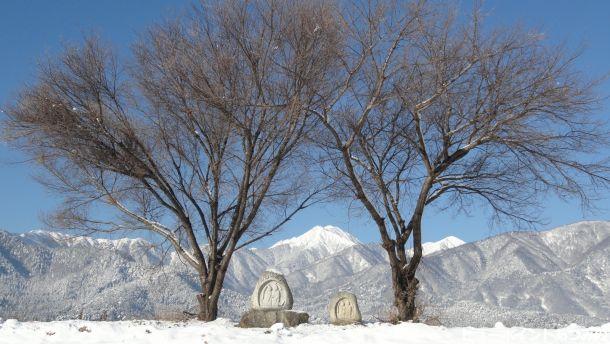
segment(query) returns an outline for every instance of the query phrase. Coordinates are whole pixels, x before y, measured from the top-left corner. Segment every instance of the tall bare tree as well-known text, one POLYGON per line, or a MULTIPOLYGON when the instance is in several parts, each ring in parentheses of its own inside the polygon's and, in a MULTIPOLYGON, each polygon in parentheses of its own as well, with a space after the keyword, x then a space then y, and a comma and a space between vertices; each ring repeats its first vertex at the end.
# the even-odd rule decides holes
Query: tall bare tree
POLYGON ((297 212, 311 203, 316 192, 308 181, 306 164, 301 163, 308 153, 301 140, 312 128, 312 114, 307 110, 322 101, 317 92, 329 72, 326 59, 337 47, 338 32, 323 2, 256 1, 226 1, 220 4, 204 4, 190 17, 157 25, 148 31, 133 47, 134 63, 120 64, 114 53, 97 39, 89 37, 81 46, 67 47, 63 55, 44 64, 35 83, 24 88, 7 113, 8 119, 2 124, 13 144, 24 150, 49 171, 48 185, 66 196, 64 205, 54 217, 62 227, 95 231, 144 230, 155 233, 171 244, 179 256, 197 272, 201 286, 199 319, 208 321, 217 318, 217 305, 230 260, 236 250, 275 232, 297 212), (99 204, 114 211, 98 216, 99 204))
POLYGON ((325 154, 322 165, 329 176, 337 179, 345 195, 360 202, 377 226, 383 247, 388 254, 395 300, 399 320, 413 319, 416 313, 417 270, 422 258, 422 219, 428 206, 434 204, 447 208, 463 209, 483 203, 489 206, 498 217, 529 223, 538 219, 536 209, 545 192, 553 191, 562 196, 576 196, 586 204, 593 186, 607 185, 609 180, 608 163, 594 161, 599 147, 607 147, 608 127, 596 122, 592 114, 599 103, 594 92, 595 82, 586 81, 575 69, 574 58, 561 47, 548 45, 541 35, 516 29, 483 30, 479 14, 457 21, 455 12, 445 7, 416 2, 371 1, 349 3, 340 14, 347 46, 337 58, 343 67, 335 76, 334 83, 322 106, 310 109, 319 119, 325 133, 320 140, 325 154), (411 238, 413 253, 409 253, 408 242, 411 238))

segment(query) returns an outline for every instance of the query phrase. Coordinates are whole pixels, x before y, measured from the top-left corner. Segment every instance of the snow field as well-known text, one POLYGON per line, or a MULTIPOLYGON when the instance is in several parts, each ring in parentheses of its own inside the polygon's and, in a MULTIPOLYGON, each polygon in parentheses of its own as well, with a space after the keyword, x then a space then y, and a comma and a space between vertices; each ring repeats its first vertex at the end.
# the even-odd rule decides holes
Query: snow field
POLYGON ((243 329, 235 327, 235 323, 223 318, 210 323, 194 321, 184 322, 152 321, 132 321, 98 322, 76 320, 45 322, 21 322, 10 319, 0 324, 0 344, 75 343, 102 344, 109 343, 153 344, 192 343, 213 344, 234 343, 250 343, 254 344, 269 343, 347 343, 352 344, 393 343, 451 344, 516 344, 520 343, 537 344, 547 343, 564 344, 610 344, 610 324, 597 327, 584 328, 574 324, 565 328, 548 330, 542 329, 508 328, 499 323, 493 328, 456 328, 434 327, 421 324, 405 323, 397 325, 378 323, 372 323, 360 326, 302 325, 295 328, 286 328, 281 324, 276 324, 268 329, 243 329))

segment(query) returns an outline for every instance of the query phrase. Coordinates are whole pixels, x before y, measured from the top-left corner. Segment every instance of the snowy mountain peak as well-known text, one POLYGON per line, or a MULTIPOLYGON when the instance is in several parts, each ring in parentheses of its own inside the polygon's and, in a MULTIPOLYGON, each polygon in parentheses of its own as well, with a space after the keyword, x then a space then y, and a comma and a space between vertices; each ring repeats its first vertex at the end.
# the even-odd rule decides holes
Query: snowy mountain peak
POLYGON ((449 236, 445 238, 435 242, 422 243, 423 253, 426 255, 452 248, 465 244, 464 241, 454 236, 449 236))
POLYGON ((291 249, 297 248, 304 249, 312 249, 325 248, 328 253, 333 254, 338 252, 346 248, 360 244, 357 238, 335 226, 328 225, 326 226, 316 226, 300 236, 279 241, 270 247, 272 248, 287 247, 291 249))

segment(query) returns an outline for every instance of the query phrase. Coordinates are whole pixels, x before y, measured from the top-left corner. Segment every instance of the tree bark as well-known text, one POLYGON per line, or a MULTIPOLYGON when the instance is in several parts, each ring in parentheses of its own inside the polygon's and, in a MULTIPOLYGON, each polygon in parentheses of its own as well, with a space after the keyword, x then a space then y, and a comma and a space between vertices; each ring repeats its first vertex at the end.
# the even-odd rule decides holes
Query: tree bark
POLYGON ((206 279, 205 277, 201 276, 202 293, 198 294, 197 297, 199 308, 198 319, 202 321, 213 321, 217 319, 218 315, 218 303, 221 292, 226 271, 224 269, 220 269, 215 273, 214 273, 206 279))
POLYGON ((422 258, 423 252, 421 244, 421 222, 424 208, 420 205, 416 210, 409 224, 410 232, 413 236, 413 253, 411 257, 407 256, 405 248, 405 241, 401 239, 391 245, 384 245, 389 257, 392 276, 392 283, 394 294, 394 304, 397 310, 397 320, 402 321, 417 320, 417 313, 416 298, 419 285, 419 281, 416 277, 416 272, 422 258))
POLYGON ((214 297, 214 294, 206 295, 206 293, 201 293, 197 295, 197 299, 199 304, 199 308, 198 319, 202 321, 212 321, 217 319, 218 311, 218 296, 214 297))
POLYGON ((419 281, 415 276, 409 276, 405 273, 404 264, 400 263, 396 264, 391 264, 392 278, 392 284, 394 292, 394 304, 397 310, 397 319, 401 321, 415 320, 416 314, 416 298, 419 281))

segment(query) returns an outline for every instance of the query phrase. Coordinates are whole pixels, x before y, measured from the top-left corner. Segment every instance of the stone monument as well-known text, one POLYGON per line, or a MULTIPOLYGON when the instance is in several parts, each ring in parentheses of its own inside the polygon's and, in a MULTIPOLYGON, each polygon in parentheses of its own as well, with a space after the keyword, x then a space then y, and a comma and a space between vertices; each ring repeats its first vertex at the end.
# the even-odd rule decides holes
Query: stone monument
POLYGON ((284 325, 289 327, 308 322, 309 316, 307 313, 292 311, 293 299, 290 289, 283 275, 269 271, 265 271, 258 280, 251 298, 251 309, 242 316, 239 327, 269 327, 276 323, 284 323, 284 325))
POLYGON ((265 271, 258 280, 251 298, 251 305, 252 309, 279 309, 288 310, 292 309, 293 301, 292 294, 283 275, 268 271, 265 271))
POLYGON ((329 304, 330 322, 335 325, 345 325, 349 324, 360 323, 362 319, 355 294, 347 292, 339 292, 332 297, 329 304))

